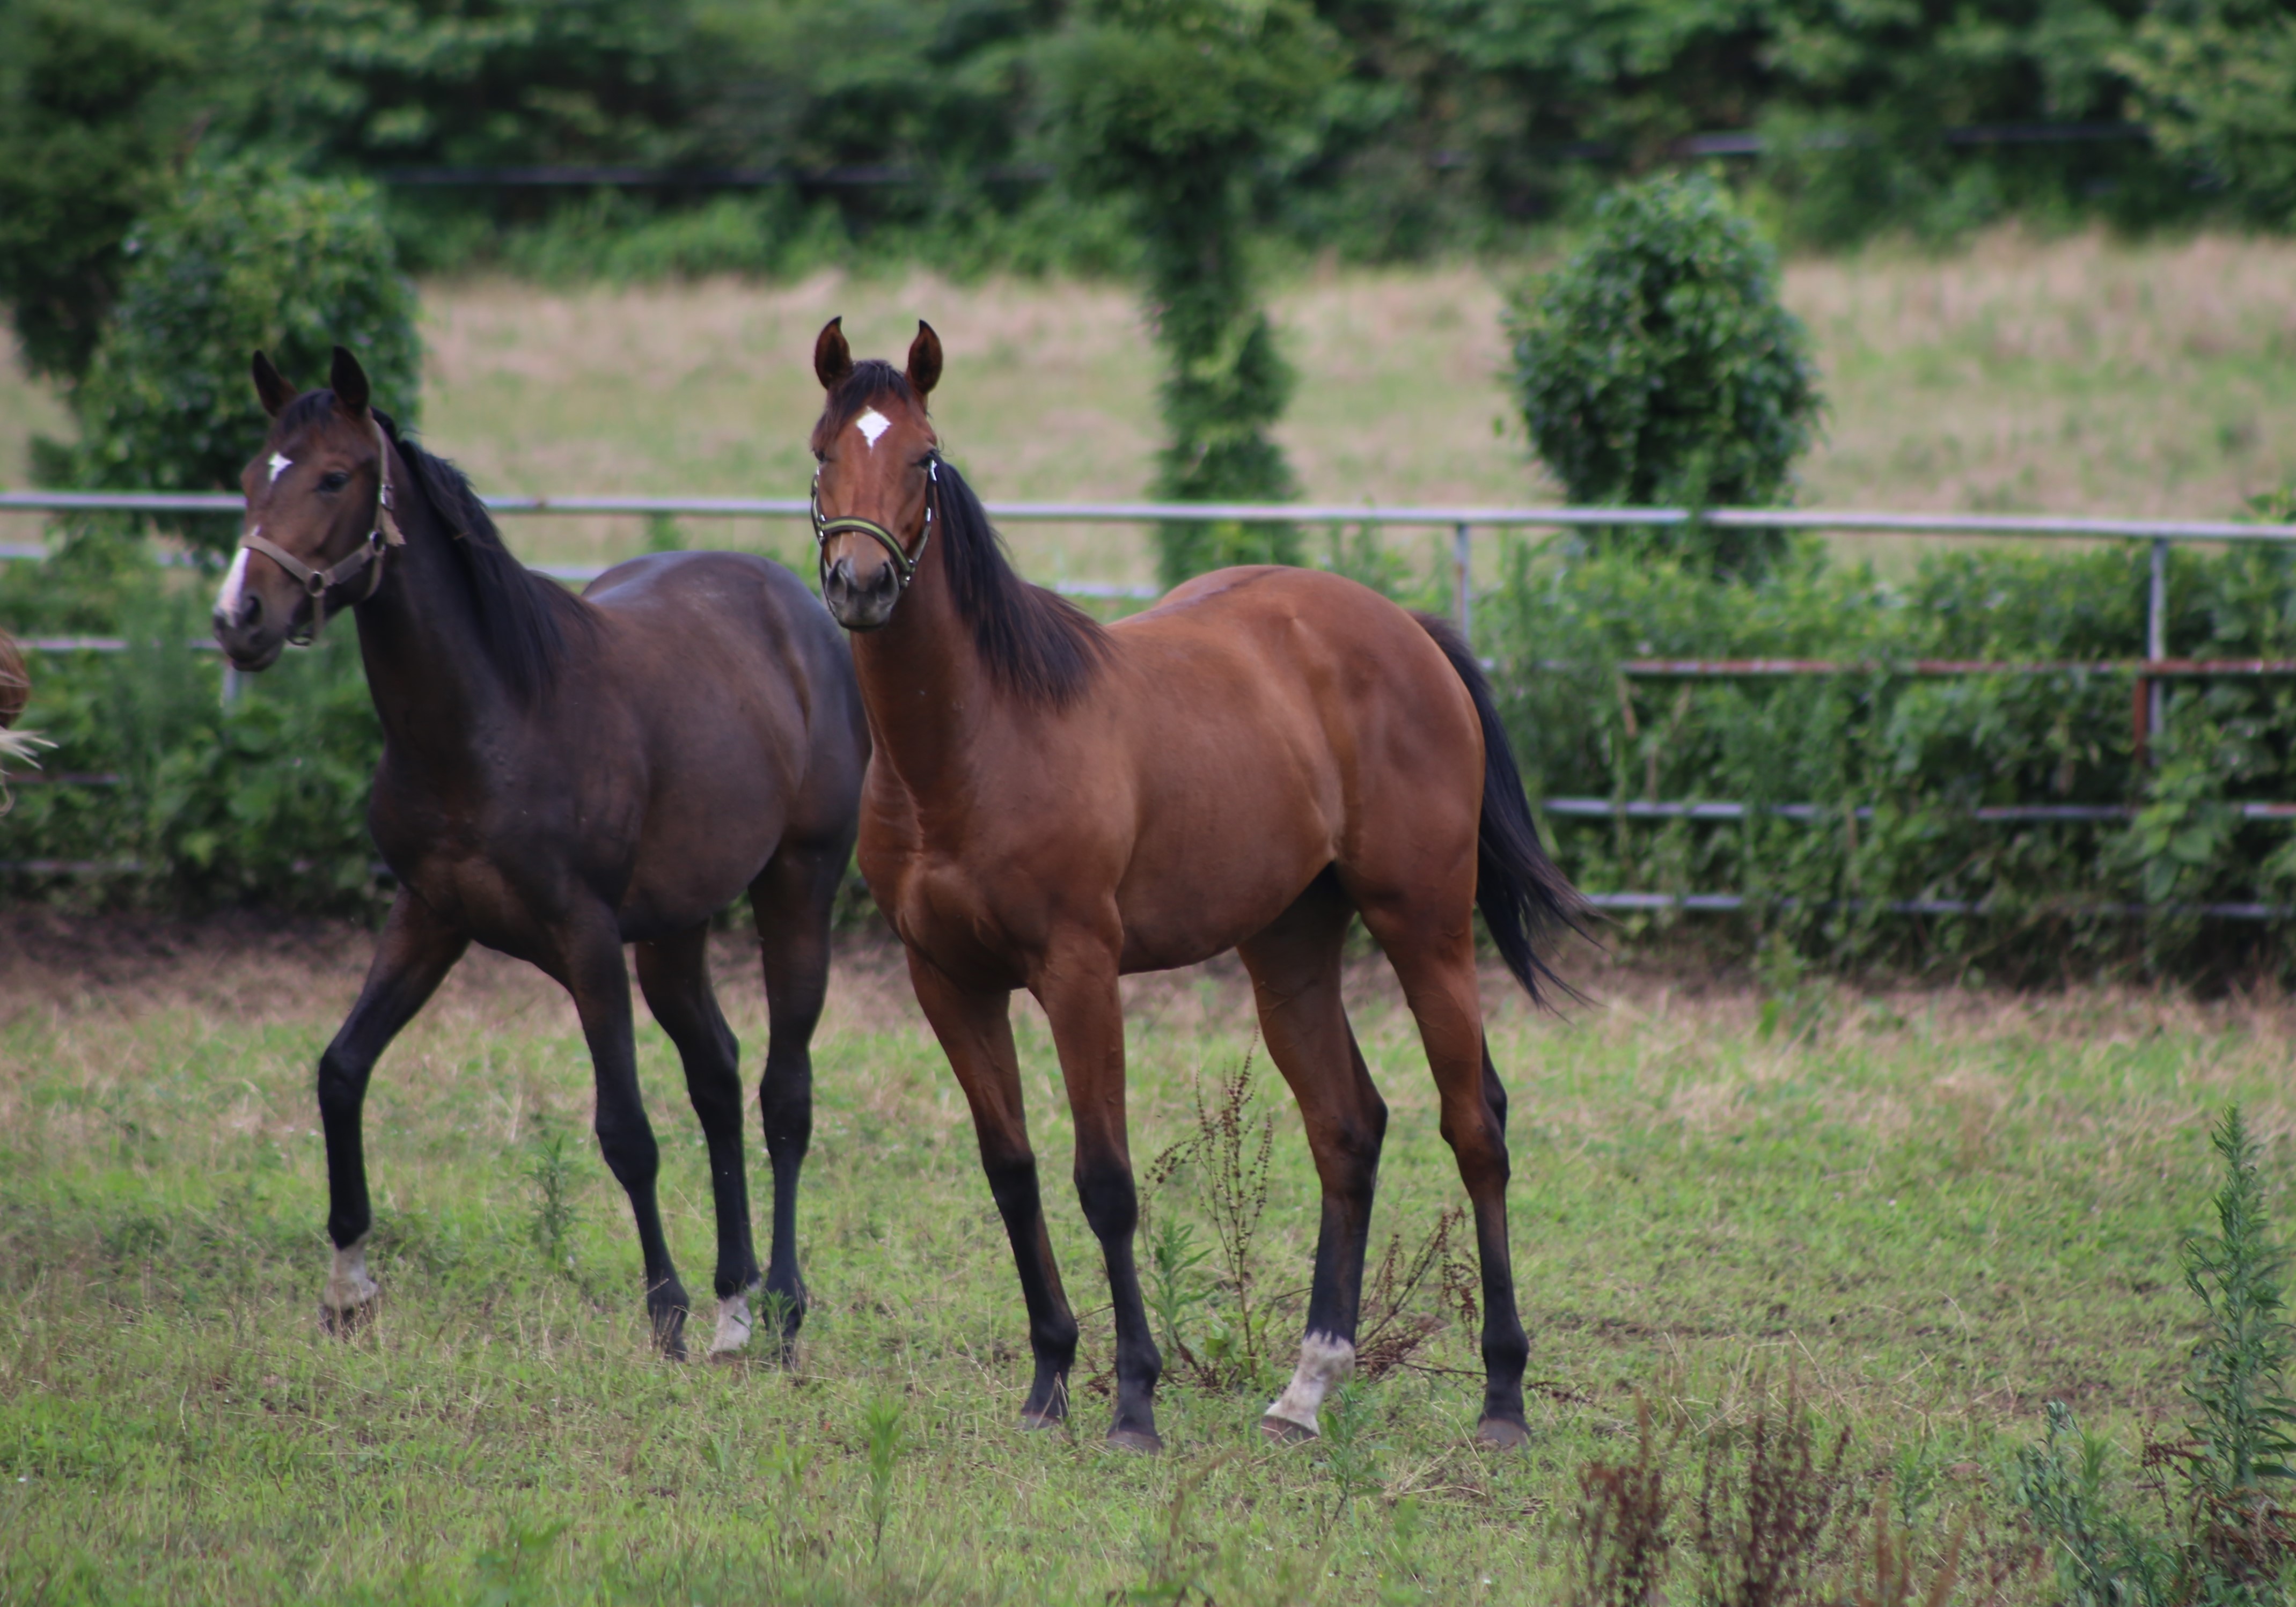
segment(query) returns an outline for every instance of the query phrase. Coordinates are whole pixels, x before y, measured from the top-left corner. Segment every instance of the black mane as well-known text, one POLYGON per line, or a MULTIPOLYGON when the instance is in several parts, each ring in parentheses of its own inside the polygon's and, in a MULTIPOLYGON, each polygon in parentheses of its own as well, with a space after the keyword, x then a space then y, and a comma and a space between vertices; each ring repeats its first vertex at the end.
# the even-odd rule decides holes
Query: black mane
MULTIPOLYGON (((961 618, 972 626, 977 652, 998 687, 1025 702, 1062 709, 1080 694, 1110 650, 1104 627, 1067 600, 1024 580, 1013 568, 1000 537, 975 493, 950 463, 941 459, 937 465, 932 540, 940 545, 954 603, 961 618)), ((816 440, 834 436, 864 407, 890 400, 922 407, 903 374, 886 361, 873 359, 860 362, 831 396, 816 440)))
POLYGON ((471 594, 480 622, 480 645, 520 701, 531 704, 551 685, 567 652, 578 643, 586 645, 595 624, 586 603, 561 585, 526 568, 504 545, 491 516, 463 472, 401 433, 388 414, 375 413, 415 481, 411 488, 423 499, 446 533, 471 594))
POLYGON ((999 686, 1022 700, 1058 709, 1078 696, 1110 651, 1105 627, 1065 599, 1022 579, 1012 567, 999 537, 976 495, 952 465, 943 460, 937 464, 936 537, 945 543, 944 563, 959 614, 972 626, 976 649, 999 686))

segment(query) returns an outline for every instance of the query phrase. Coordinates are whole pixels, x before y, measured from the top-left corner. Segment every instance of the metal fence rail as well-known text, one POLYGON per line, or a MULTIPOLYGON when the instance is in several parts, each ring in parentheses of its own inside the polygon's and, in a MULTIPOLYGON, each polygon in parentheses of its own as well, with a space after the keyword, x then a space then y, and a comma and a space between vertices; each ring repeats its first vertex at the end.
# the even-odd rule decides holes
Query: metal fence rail
MULTIPOLYGON (((1281 523, 1451 529, 1455 610, 1462 632, 1472 632, 1472 543, 1476 529, 1578 529, 1625 526, 1662 528, 1702 521, 1719 527, 1859 533, 2150 541, 2153 545, 2153 574, 2146 659, 2164 659, 2166 553, 2172 542, 2296 543, 2296 525, 2231 521, 1781 509, 1395 506, 1328 504, 999 502, 987 504, 992 519, 1006 523, 1281 523)), ((810 504, 796 497, 573 496, 486 496, 488 512, 503 515, 612 515, 781 520, 806 518, 810 504)), ((228 493, 0 491, 0 512, 241 512, 244 499, 228 493)), ((1143 598, 1159 594, 1154 587, 1057 581, 1054 587, 1076 595, 1143 598)), ((598 566, 541 565, 541 571, 569 581, 595 578, 598 566)), ((20 545, 0 547, 0 557, 38 557, 45 549, 20 545)))
MULTIPOLYGON (((1318 504, 1002 502, 987 504, 992 519, 1004 523, 1277 523, 1450 529, 1455 619, 1472 639, 1472 542, 1476 531, 1710 525, 1841 533, 2148 542, 2151 551, 2146 636, 2142 658, 2092 662, 1909 661, 1900 664, 1788 659, 1627 660, 1618 671, 1635 678, 1685 679, 1894 674, 1929 676, 2082 674, 2133 676, 2132 719, 2139 763, 2161 720, 2166 680, 2221 676, 2296 676, 2296 660, 2172 660, 2166 654, 2167 554, 2175 542, 2296 545, 2296 525, 2210 521, 1781 509, 1392 506, 1318 504)), ((638 496, 487 496, 488 512, 504 517, 563 515, 797 520, 810 512, 805 499, 638 496)), ((238 514, 244 500, 229 493, 0 491, 0 513, 55 512, 238 514)), ((1814 821, 1832 812, 1816 805, 1550 799, 1541 806, 1549 815, 1705 821, 1742 820, 1755 813, 1814 821)), ((2241 903, 2163 906, 2103 904, 2064 906, 2059 913, 2132 917, 2179 913, 2250 922, 2296 917, 2296 908, 2241 903)), ((1617 892, 1589 895, 1596 907, 1616 910, 1734 911, 1748 906, 1746 895, 1617 892)), ((2131 818, 2130 805, 2001 805, 1972 809, 1971 818, 1989 822, 2097 822, 2131 818)), ((0 868, 70 874, 128 873, 130 861, 0 862, 0 868)), ((1055 581, 1053 588, 1078 596, 1146 600, 1160 588, 1119 583, 1055 581)), ((1988 906, 1957 899, 1881 903, 1885 913, 1915 915, 1983 914, 1988 906)), ((120 638, 33 637, 25 645, 46 652, 122 652, 120 638)), ((2245 820, 2296 820, 2296 803, 2251 802, 2237 806, 2245 820)), ((568 582, 594 579, 607 565, 535 564, 537 570, 568 582)), ((48 549, 35 544, 0 544, 0 560, 39 560, 48 549)), ((58 775, 56 783, 104 784, 117 778, 58 775)))

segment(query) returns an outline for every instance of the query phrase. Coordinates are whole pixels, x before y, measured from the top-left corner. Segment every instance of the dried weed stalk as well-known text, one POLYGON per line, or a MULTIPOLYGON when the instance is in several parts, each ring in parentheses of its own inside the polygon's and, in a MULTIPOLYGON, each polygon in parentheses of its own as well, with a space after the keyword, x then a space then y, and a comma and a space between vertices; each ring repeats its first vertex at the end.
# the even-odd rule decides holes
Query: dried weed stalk
POLYGON ((1845 1468, 1850 1432, 1846 1428, 1823 1450, 1797 1380, 1790 1377, 1784 1402, 1759 1408, 1742 1439, 1719 1433, 1708 1441, 1692 1539, 1705 1572, 1703 1597, 1719 1607, 1784 1607, 1813 1600, 1812 1584, 1837 1565, 1849 1544, 1851 1525, 1846 1521, 1854 1480, 1845 1468))
POLYGON ((1649 1607, 1662 1603, 1674 1539, 1667 1526, 1677 1496, 1665 1487, 1665 1463, 1677 1432, 1660 1444, 1647 1400, 1637 1397, 1637 1447, 1633 1459, 1618 1464, 1592 1461, 1579 1470, 1579 1494, 1570 1540, 1568 1607, 1649 1607))
POLYGON ((1454 1243, 1454 1235, 1466 1218, 1464 1209, 1456 1207, 1445 1210, 1419 1248, 1406 1258, 1401 1234, 1392 1234, 1369 1283, 1359 1324, 1356 1364, 1358 1374, 1370 1380, 1383 1377, 1408 1365, 1421 1348, 1454 1315, 1471 1330, 1478 1322, 1477 1268, 1454 1243), (1411 1301, 1432 1279, 1437 1309, 1432 1312, 1408 1310, 1411 1301))

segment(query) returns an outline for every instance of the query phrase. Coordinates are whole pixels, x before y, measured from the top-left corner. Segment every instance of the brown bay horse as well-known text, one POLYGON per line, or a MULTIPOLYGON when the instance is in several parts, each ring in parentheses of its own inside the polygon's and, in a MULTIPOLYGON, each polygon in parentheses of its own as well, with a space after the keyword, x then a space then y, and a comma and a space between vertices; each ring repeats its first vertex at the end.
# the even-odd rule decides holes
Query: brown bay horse
POLYGON ((373 784, 370 829, 399 885, 359 996, 319 1062, 317 1089, 328 1163, 333 1260, 321 1315, 332 1330, 359 1322, 380 1294, 365 1259, 372 1223, 362 1135, 362 1106, 373 1064, 473 941, 533 963, 572 996, 594 1066, 596 1137, 636 1218, 651 1323, 663 1349, 680 1356, 689 1300, 671 1261, 656 1202, 657 1145, 639 1096, 625 944, 636 943, 640 988, 678 1054, 707 1144, 717 1223, 718 1354, 740 1350, 750 1335, 750 1291, 759 1283, 745 1181, 738 1046, 716 1003, 705 957, 709 917, 747 889, 761 942, 771 1030, 760 1094, 774 1195, 767 1295, 778 1298, 784 1348, 803 1314, 794 1231, 798 1177, 812 1130, 809 1040, 825 996, 831 905, 851 849, 869 742, 854 676, 837 628, 798 578, 759 557, 709 552, 655 554, 610 569, 578 597, 515 562, 465 479, 370 408, 367 376, 339 347, 328 389, 299 394, 258 353, 253 377, 272 423, 262 454, 244 471, 247 532, 215 606, 214 634, 236 668, 258 671, 339 611, 350 611, 386 743, 373 784))
POLYGON ((1009 1233, 1027 1307, 1036 1368, 1022 1421, 1037 1427, 1062 1418, 1078 1331, 1050 1250, 1008 1013, 1011 991, 1026 988, 1046 1011, 1076 1125, 1075 1181, 1111 1281, 1117 1348, 1113 1443, 1157 1448, 1152 1393, 1160 1371, 1133 1261, 1136 1198, 1128 1145, 1120 974, 1188 965, 1235 947, 1250 975, 1268 1050, 1298 1101, 1323 1191, 1320 1235, 1300 1363, 1262 1423, 1276 1437, 1314 1436, 1324 1394, 1351 1368, 1373 1191, 1387 1117, 1341 1006, 1344 934, 1358 913, 1392 964, 1417 1021, 1474 1217, 1483 1295, 1481 1439, 1511 1445, 1525 1437, 1521 1382, 1528 1355, 1509 1264, 1505 1096, 1480 1022, 1472 914, 1478 905, 1507 965, 1536 1000, 1545 972, 1536 939, 1578 922, 1581 901, 1544 855, 1482 672, 1456 635, 1342 578, 1271 566, 1227 570, 1191 580, 1150 611, 1106 628, 1013 572, 977 498, 939 453, 925 402, 943 367, 938 339, 922 324, 903 370, 854 359, 835 320, 817 340, 814 363, 828 402, 812 437, 824 600, 849 631, 874 746, 858 841, 861 869, 906 948, 916 995, 968 1098, 990 1188, 1009 1233))

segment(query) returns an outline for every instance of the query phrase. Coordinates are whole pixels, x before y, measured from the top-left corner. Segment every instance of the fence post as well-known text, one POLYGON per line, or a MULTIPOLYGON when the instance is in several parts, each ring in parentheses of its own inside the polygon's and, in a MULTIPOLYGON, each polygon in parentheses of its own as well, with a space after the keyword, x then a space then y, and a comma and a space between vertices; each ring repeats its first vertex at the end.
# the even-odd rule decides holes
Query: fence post
MULTIPOLYGON (((2166 658, 2167 573, 2169 543, 2166 538, 2157 538, 2152 543, 2148 603, 2146 658, 2155 662, 2166 658)), ((2138 747, 2140 753, 2147 753, 2149 739, 2163 729, 2165 683, 2149 676, 2140 682, 2140 695, 2144 703, 2144 717, 2138 747)))
POLYGON ((1471 568, 1472 552, 1471 526, 1461 521, 1454 529, 1455 595, 1456 623, 1461 637, 1472 647, 1472 582, 1471 568))
POLYGON ((238 701, 242 690, 242 675, 227 661, 223 667, 219 702, 222 708, 227 710, 238 701))

